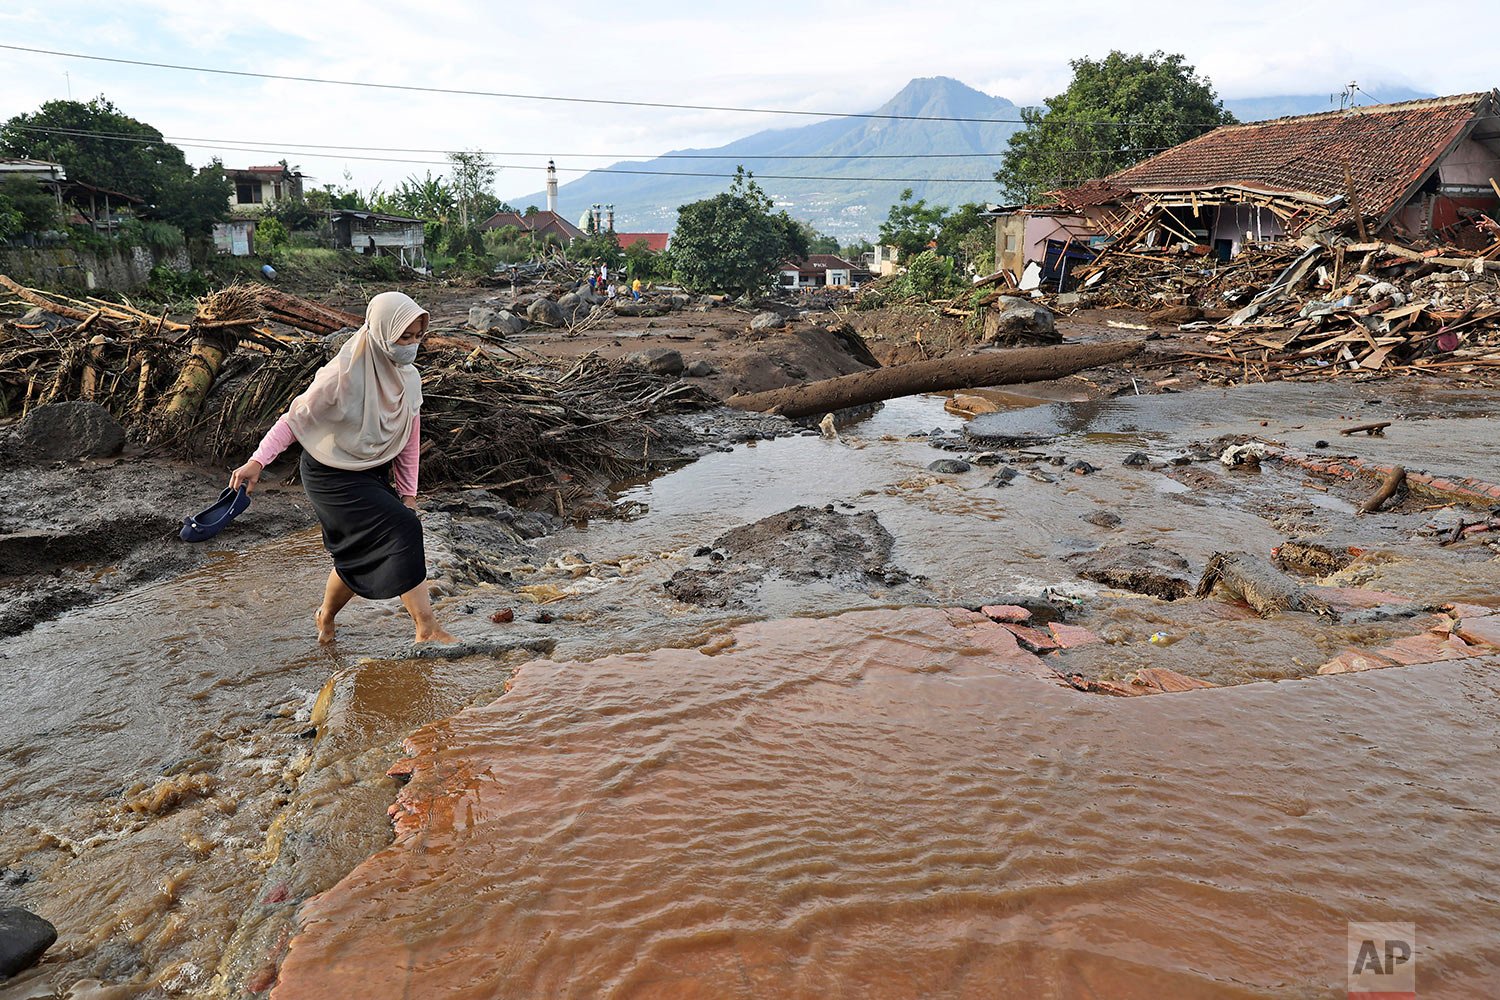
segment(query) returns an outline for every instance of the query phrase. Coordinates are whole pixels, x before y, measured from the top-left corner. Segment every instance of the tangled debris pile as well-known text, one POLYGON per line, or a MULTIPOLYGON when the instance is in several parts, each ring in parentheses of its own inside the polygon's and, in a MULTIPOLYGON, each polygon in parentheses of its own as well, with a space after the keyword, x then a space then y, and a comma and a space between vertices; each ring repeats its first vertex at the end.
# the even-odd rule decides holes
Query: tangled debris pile
POLYGON ((1229 363, 1249 377, 1272 378, 1415 370, 1500 370, 1500 262, 1488 259, 1500 243, 1477 256, 1455 256, 1452 247, 1419 251, 1386 242, 1340 243, 1307 241, 1252 244, 1229 263, 1213 263, 1199 252, 1207 247, 1163 249, 1107 247, 1093 263, 1077 270, 1093 304, 1149 310, 1154 318, 1181 323, 1183 329, 1204 331, 1212 352, 1184 352, 1188 358, 1229 363))
MULTIPOLYGON (((104 405, 139 444, 202 461, 231 463, 243 456, 338 348, 338 332, 361 322, 358 317, 260 285, 236 285, 202 298, 190 323, 178 323, 124 306, 68 300, 24 288, 0 275, 0 283, 35 308, 20 320, 0 322, 0 416, 19 416, 48 403, 81 400, 104 405)), ((424 467, 429 481, 445 484, 484 484, 522 498, 551 493, 560 511, 593 489, 584 479, 618 478, 650 459, 653 414, 707 408, 714 399, 690 384, 589 355, 566 367, 517 361, 483 339, 431 338, 424 360, 424 467)))

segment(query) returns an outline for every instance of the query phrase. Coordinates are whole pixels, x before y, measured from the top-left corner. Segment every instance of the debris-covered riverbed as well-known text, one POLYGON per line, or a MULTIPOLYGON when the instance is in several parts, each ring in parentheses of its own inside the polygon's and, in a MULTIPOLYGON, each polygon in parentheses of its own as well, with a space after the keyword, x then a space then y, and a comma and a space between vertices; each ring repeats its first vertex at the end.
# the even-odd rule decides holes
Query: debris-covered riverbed
MULTIPOLYGON (((1493 781, 1500 735, 1500 573, 1485 505, 1446 490, 1461 478, 1494 484, 1492 392, 1444 392, 1427 383, 1268 385, 1097 401, 1071 381, 992 394, 1001 412, 966 422, 934 396, 905 398, 822 435, 767 417, 672 416, 683 441, 700 436, 702 457, 670 473, 618 485, 611 516, 568 524, 471 489, 428 499, 424 516, 444 624, 485 651, 462 660, 407 660, 395 603, 351 605, 335 648, 317 646, 310 614, 327 567, 294 489, 271 494, 194 566, 132 574, 128 553, 12 571, 45 603, 44 577, 121 579, 105 598, 20 619, 0 648, 5 716, 1 905, 23 905, 54 921, 61 937, 40 965, 0 988, 3 996, 502 996, 953 995, 1299 997, 1341 990, 1347 919, 1417 922, 1423 943, 1423 995, 1480 996, 1495 990, 1498 855, 1484 846, 1500 805, 1493 781), (1259 617, 1234 591, 1190 596, 1216 553, 1243 553, 1309 603, 1259 617), (1345 457, 1437 474, 1360 516, 1379 478, 1317 471, 1345 457), (1378 436, 1338 432, 1374 419, 1391 423, 1378 436)), ((63 476, 122 488, 163 467, 34 469, 35 489, 64 493, 63 476)), ((45 506, 11 493, 7 531, 44 531, 45 506)))

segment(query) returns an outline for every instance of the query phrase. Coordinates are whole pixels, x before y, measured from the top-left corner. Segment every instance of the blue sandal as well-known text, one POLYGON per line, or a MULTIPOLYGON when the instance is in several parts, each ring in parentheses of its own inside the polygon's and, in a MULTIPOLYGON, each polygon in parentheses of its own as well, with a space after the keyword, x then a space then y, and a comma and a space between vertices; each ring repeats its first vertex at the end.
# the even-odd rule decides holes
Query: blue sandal
POLYGON ((185 542, 201 542, 213 538, 250 505, 251 499, 244 485, 236 489, 226 488, 212 505, 200 512, 185 518, 179 537, 185 542))

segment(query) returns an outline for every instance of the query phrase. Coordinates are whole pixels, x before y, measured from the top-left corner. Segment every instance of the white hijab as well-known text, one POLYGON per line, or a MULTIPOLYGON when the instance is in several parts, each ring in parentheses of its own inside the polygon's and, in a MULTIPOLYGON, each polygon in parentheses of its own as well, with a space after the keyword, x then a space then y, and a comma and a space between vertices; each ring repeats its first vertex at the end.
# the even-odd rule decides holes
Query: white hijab
POLYGON ((357 471, 376 467, 394 458, 406 445, 423 400, 420 375, 413 365, 398 365, 391 355, 392 346, 414 319, 428 314, 409 296, 395 291, 378 294, 368 304, 365 324, 345 343, 335 358, 318 370, 309 388, 292 401, 286 416, 299 443, 316 461, 335 468, 357 471))

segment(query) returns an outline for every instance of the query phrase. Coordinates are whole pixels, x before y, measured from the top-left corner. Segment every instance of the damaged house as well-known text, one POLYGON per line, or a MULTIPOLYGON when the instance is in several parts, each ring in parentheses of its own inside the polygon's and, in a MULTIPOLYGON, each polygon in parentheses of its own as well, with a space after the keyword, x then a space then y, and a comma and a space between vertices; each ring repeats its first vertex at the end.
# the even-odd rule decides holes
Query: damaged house
POLYGON ((1044 271, 1054 258, 1103 244, 1126 243, 1179 248, 1228 261, 1252 242, 1339 232, 1351 237, 1479 248, 1493 243, 1490 218, 1500 212, 1500 92, 1490 91, 1221 127, 1102 179, 1052 194, 1052 205, 994 209, 997 261, 1017 276, 1034 261, 1044 271))

